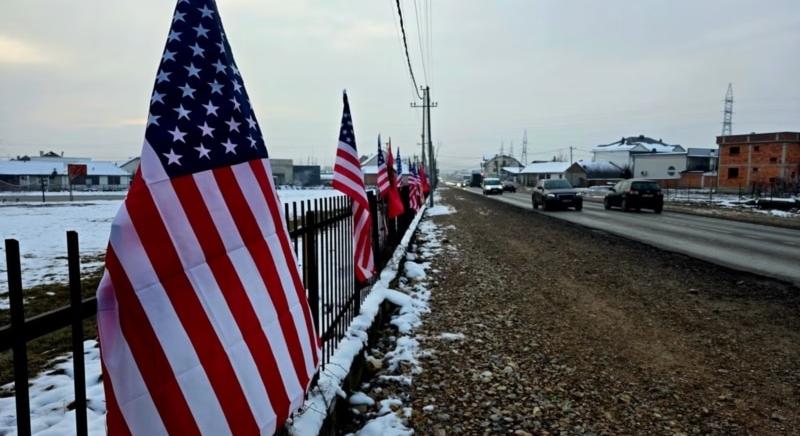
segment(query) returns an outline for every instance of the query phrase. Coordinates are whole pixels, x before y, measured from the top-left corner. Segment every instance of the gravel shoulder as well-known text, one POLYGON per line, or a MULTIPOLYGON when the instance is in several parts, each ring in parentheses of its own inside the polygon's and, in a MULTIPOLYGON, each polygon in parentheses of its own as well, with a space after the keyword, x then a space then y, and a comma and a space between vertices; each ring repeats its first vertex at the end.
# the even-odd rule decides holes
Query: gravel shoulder
POLYGON ((444 202, 454 206, 459 213, 433 218, 445 231, 446 242, 458 248, 450 255, 433 258, 431 278, 438 284, 430 299, 431 312, 424 319, 418 335, 425 355, 410 391, 414 410, 410 423, 419 434, 548 433, 601 434, 800 433, 800 289, 787 284, 731 270, 575 225, 452 189, 441 192, 444 202))

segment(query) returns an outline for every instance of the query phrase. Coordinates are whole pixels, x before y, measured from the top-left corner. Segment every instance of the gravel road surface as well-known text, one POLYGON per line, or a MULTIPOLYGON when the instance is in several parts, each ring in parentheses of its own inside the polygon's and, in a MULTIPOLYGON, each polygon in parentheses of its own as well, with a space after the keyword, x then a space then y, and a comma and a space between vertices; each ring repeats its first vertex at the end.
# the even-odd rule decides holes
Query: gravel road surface
POLYGON ((414 412, 411 423, 419 434, 798 434, 800 423, 800 289, 789 284, 738 271, 677 254, 456 189, 443 190, 442 198, 459 212, 433 219, 446 230, 444 242, 458 249, 433 260, 429 279, 437 285, 431 294, 431 312, 425 318, 418 336, 426 355, 410 389, 414 412))

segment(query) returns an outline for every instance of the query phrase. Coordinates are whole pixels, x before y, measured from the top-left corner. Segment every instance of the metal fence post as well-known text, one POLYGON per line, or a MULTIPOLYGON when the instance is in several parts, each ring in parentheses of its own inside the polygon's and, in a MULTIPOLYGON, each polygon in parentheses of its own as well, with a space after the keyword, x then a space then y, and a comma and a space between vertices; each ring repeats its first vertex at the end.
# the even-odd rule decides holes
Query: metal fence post
POLYGON ((323 332, 320 331, 320 323, 319 319, 320 313, 319 285, 318 274, 318 264, 315 233, 317 229, 316 212, 312 210, 306 212, 303 235, 303 262, 307 280, 308 293, 309 303, 315 328, 319 337, 324 337, 323 332))
POLYGON ((7 273, 8 279, 11 326, 13 337, 13 346, 14 384, 16 408, 17 432, 19 436, 29 436, 31 432, 27 361, 27 353, 26 336, 24 332, 25 321, 22 291, 19 243, 13 239, 5 239, 7 273))
POLYGON ((371 234, 374 263, 376 267, 381 264, 382 259, 380 247, 378 222, 378 201, 374 190, 369 190, 367 193, 370 212, 370 217, 372 230, 371 234))
POLYGON ((80 277, 80 266, 78 233, 74 231, 68 231, 67 236, 70 306, 72 333, 73 373, 75 400, 76 434, 83 436, 88 435, 85 373, 82 322, 83 318, 82 307, 82 297, 80 277))

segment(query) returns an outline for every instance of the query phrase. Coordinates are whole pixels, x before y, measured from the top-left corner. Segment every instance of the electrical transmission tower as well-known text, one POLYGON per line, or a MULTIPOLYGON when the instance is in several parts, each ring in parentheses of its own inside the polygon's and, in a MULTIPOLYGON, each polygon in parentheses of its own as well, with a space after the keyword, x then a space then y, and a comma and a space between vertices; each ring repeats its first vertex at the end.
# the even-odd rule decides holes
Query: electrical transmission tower
POLYGON ((522 162, 523 165, 527 165, 528 161, 527 148, 528 143, 527 136, 527 130, 525 129, 522 142, 522 152, 521 156, 522 162))
POLYGON ((724 115, 722 129, 722 136, 728 136, 732 134, 732 126, 733 104, 733 92, 732 85, 730 82, 725 97, 724 115))

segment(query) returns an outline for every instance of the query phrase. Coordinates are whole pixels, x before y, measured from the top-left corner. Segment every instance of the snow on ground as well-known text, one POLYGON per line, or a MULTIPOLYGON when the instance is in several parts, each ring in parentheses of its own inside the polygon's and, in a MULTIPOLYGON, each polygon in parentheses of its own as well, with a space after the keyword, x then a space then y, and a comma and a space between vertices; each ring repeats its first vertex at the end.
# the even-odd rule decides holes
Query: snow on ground
POLYGON ((330 360, 319 376, 317 385, 308 394, 307 399, 288 425, 289 434, 301 436, 318 434, 327 415, 328 408, 336 396, 347 397, 341 386, 354 359, 363 349, 368 339, 367 331, 371 326, 383 302, 388 301, 401 307, 411 304, 410 296, 388 287, 398 274, 401 262, 405 257, 407 246, 422 217, 424 207, 416 216, 391 258, 362 304, 360 314, 354 319, 330 360))
MULTIPOLYGON (((100 257, 104 254, 108 241, 112 221, 123 199, 111 200, 101 200, 91 199, 91 195, 110 194, 101 192, 87 192, 75 202, 19 203, 0 203, 0 239, 17 239, 20 245, 23 288, 56 282, 66 282, 68 275, 66 257, 66 231, 75 230, 79 232, 80 251, 82 259, 82 271, 92 270, 102 265, 100 257)), ((321 189, 282 189, 278 191, 280 200, 284 203, 341 195, 337 190, 321 189)), ((0 240, 0 309, 8 308, 5 248, 0 240)))
MULTIPOLYGON (((74 396, 72 357, 64 358, 50 370, 30 380, 29 388, 32 432, 36 434, 49 435, 75 434, 75 413, 71 406, 74 396)), ((88 340, 83 343, 86 374, 87 412, 89 435, 105 435, 105 398, 102 385, 99 349, 95 340, 88 340)), ((15 396, 0 397, 0 435, 16 434, 15 396)), ((3 393, 14 391, 12 382, 0 388, 3 393)))
MULTIPOLYGON (((78 231, 83 270, 97 268, 100 264, 96 256, 102 254, 107 246, 112 220, 121 204, 121 200, 99 200, 88 202, 83 201, 6 206, 0 207, 0 239, 17 239, 20 246, 23 288, 50 282, 66 281, 67 276, 66 245, 66 230, 78 231), (96 258, 87 262, 88 258, 96 258)), ((0 309, 6 305, 8 288, 6 269, 4 244, 0 248, 0 309)))
MULTIPOLYGON (((396 383, 407 386, 413 384, 414 377, 422 371, 418 358, 428 352, 421 350, 416 331, 422 323, 422 316, 430 311, 428 303, 431 293, 428 287, 428 278, 424 271, 430 268, 430 262, 423 261, 442 254, 441 240, 442 230, 430 220, 423 220, 419 225, 419 245, 412 246, 411 251, 417 253, 413 256, 407 256, 407 261, 404 266, 405 274, 399 279, 398 290, 408 297, 400 307, 398 313, 392 317, 390 323, 397 328, 398 335, 394 341, 394 347, 383 355, 384 364, 378 373, 378 379, 382 382, 396 383)), ((365 412, 368 419, 361 429, 356 432, 355 436, 390 435, 410 435, 414 431, 406 426, 413 410, 405 406, 401 398, 391 397, 381 401, 381 408, 376 412, 365 412)), ((458 333, 442 334, 452 340, 463 339, 465 335, 458 333)), ((426 407, 426 411, 432 411, 435 406, 431 405, 426 407)), ((381 388, 373 392, 384 392, 381 388)))

